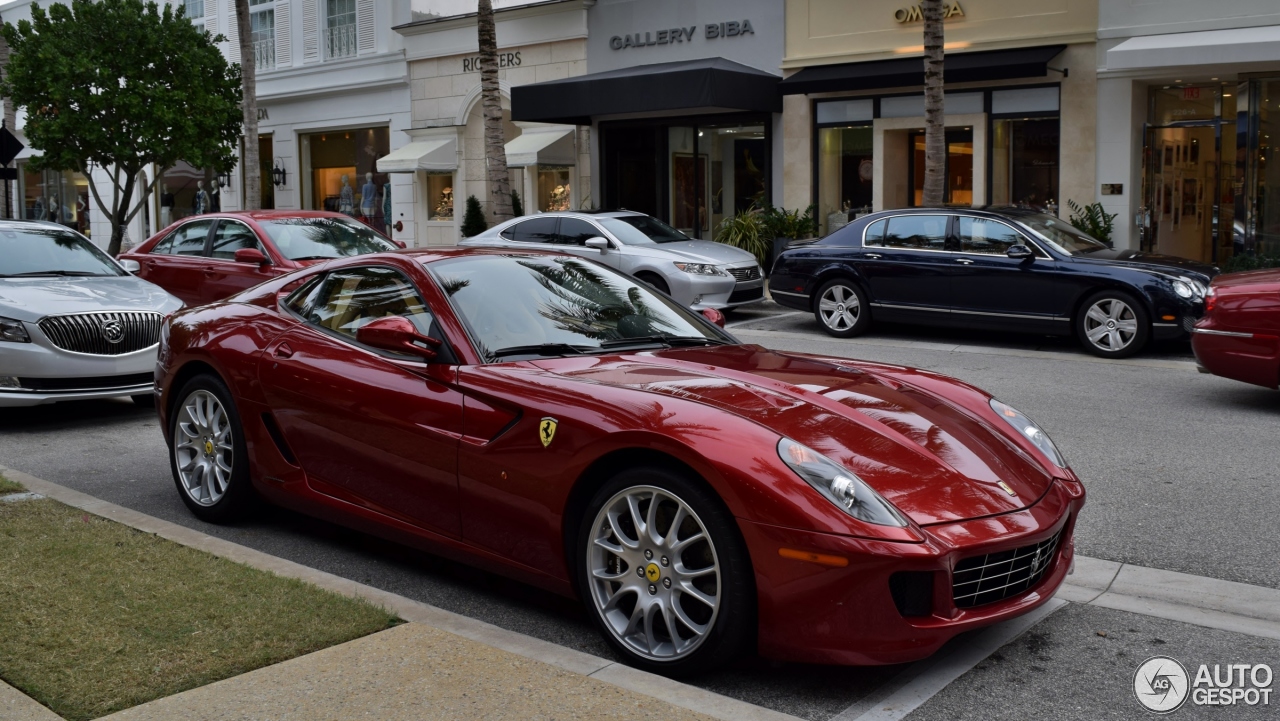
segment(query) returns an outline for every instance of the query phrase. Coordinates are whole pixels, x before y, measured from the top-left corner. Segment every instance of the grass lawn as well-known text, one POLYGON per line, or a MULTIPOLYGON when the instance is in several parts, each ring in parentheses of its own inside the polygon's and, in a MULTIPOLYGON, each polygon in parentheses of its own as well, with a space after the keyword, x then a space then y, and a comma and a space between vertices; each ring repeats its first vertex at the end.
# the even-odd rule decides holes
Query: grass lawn
POLYGON ((0 495, 23 492, 25 489, 22 485, 7 478, 2 474, 0 474, 0 495))
POLYGON ((391 627, 400 620, 379 607, 213 556, 49 500, 0 503, 0 678, 69 720, 89 719, 305 654, 391 627))

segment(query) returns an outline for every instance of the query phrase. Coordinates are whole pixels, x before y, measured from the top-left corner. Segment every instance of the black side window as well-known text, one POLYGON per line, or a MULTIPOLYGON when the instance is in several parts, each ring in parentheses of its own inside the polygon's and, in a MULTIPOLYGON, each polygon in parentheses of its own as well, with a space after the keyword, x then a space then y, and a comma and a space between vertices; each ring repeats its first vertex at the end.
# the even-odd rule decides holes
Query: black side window
POLYGON ((864 236, 864 245, 869 246, 879 246, 883 245, 885 227, 887 221, 882 219, 871 224, 867 227, 864 236))
POLYGON ((175 240, 180 234, 181 230, 175 230, 154 246, 150 252, 152 254, 172 254, 175 240))
POLYGON ((948 216, 942 215, 909 215, 895 217, 888 219, 886 235, 883 243, 885 247, 909 249, 946 251, 946 239, 948 216))
POLYGON ((561 218, 559 229, 559 240, 560 244, 583 246, 588 239, 596 237, 603 237, 602 232, 589 222, 576 218, 561 218))
POLYGON ((236 250, 243 249, 255 249, 264 251, 256 234, 246 225, 235 221, 221 220, 215 233, 210 257, 217 259, 234 260, 236 250))
POLYGON ((543 217, 528 220, 518 224, 514 228, 514 234, 511 239, 517 242, 542 243, 555 243, 558 223, 560 219, 556 217, 543 217))
POLYGON ((961 216, 959 220, 959 232, 962 252, 998 255, 1004 255, 1012 245, 1024 244, 1024 240, 1015 230, 1001 222, 986 219, 961 216))
POLYGON ((188 223, 175 231, 173 245, 172 254, 188 256, 203 256, 206 237, 213 221, 207 220, 188 223))

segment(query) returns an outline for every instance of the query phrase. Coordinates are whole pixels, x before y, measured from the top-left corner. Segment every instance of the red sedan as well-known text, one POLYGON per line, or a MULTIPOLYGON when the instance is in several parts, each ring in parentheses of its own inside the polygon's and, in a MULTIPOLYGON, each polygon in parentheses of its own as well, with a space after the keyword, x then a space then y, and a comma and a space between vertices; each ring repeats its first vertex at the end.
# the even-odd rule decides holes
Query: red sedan
POLYGON ((1213 281, 1206 296, 1206 313, 1193 329, 1192 346, 1201 371, 1275 389, 1280 383, 1280 270, 1262 270, 1217 276, 1213 281))
POLYGON ((178 493, 194 515, 211 522, 229 521, 259 498, 490 569, 520 581, 581 598, 605 636, 632 664, 669 675, 705 671, 749 651, 780 659, 839 664, 893 664, 926 657, 955 634, 1027 612, 1050 599, 1072 565, 1074 524, 1085 499, 1084 487, 1040 426, 979 389, 934 373, 902 367, 782 352, 742 344, 718 326, 715 310, 700 315, 620 273, 586 259, 505 249, 452 249, 378 254, 332 261, 265 284, 222 303, 179 312, 165 325, 157 373, 158 403, 178 493))
POLYGON ((404 248, 403 244, 386 239, 367 226, 343 214, 322 211, 269 210, 205 214, 180 220, 119 257, 127 269, 182 299, 189 306, 201 305, 219 300, 275 277, 323 260, 404 248))

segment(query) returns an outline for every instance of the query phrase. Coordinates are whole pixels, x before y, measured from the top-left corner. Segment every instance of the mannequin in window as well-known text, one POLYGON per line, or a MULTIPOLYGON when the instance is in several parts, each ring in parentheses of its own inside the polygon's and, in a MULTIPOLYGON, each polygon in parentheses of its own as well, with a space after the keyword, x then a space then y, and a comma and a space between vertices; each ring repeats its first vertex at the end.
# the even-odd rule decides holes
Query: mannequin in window
POLYGON ((338 212, 354 217, 354 191, 349 182, 349 176, 345 174, 341 176, 342 186, 339 195, 338 212))
POLYGON ((55 196, 49 196, 48 201, 48 207, 47 220, 61 224, 65 223, 66 219, 66 212, 60 205, 55 196))
POLYGON ((46 220, 46 208, 45 201, 43 196, 37 196, 30 210, 29 219, 34 220, 46 220))
POLYGON ((194 198, 193 205, 193 214, 198 215, 209 212, 210 208, 210 199, 208 193, 205 189, 204 181, 200 179, 197 183, 197 191, 194 198))
POLYGON ((220 212, 220 185, 216 182, 211 185, 209 192, 209 212, 220 212))
POLYGON ((163 183, 160 198, 160 227, 167 227, 172 223, 173 217, 173 210, 175 206, 175 198, 167 183, 163 183))
POLYGON ((361 191, 361 214, 366 222, 371 224, 375 221, 376 207, 377 186, 373 181, 373 173, 367 172, 365 175, 365 182, 362 186, 361 191))

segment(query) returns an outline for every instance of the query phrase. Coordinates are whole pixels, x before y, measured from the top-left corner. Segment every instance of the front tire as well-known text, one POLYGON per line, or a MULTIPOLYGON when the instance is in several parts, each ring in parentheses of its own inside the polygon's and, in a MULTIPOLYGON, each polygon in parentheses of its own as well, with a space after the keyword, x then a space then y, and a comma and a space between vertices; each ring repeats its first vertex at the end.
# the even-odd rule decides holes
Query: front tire
POLYGON ((816 320, 828 334, 838 338, 849 338, 862 334, 869 328, 871 319, 867 299, 864 292, 853 281, 842 278, 838 278, 827 282, 819 287, 813 309, 816 320))
POLYGON ((755 614, 753 577, 749 557, 732 517, 713 493, 683 475, 664 468, 646 467, 622 472, 604 484, 586 510, 576 549, 581 594, 590 614, 612 646, 633 666, 668 676, 684 676, 714 670, 735 658, 754 637, 755 614))
POLYGON ((1128 293, 1108 290, 1094 294, 1083 303, 1075 321, 1077 335, 1086 350, 1097 356, 1107 358, 1126 358, 1140 352, 1147 343, 1151 334, 1151 321, 1141 303, 1128 293))
POLYGON ((211 375, 200 375, 189 381, 180 391, 170 419, 170 449, 171 470, 181 498, 193 515, 206 522, 223 524, 242 519, 252 508, 255 497, 249 478, 247 453, 243 435, 243 427, 229 390, 221 380, 211 375))
POLYGON ((670 289, 668 283, 660 276, 654 273, 648 272, 644 272, 637 275, 636 279, 644 283, 665 294, 670 295, 670 289))

